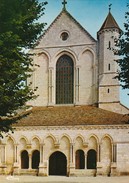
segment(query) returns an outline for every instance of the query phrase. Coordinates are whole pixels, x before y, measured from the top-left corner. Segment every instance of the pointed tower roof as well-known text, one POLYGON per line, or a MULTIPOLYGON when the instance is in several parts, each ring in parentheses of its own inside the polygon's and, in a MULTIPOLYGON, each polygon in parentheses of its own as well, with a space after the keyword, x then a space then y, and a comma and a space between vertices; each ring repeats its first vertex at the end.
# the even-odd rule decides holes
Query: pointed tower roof
POLYGON ((104 29, 109 29, 116 28, 120 30, 121 30, 116 21, 112 15, 110 11, 109 12, 103 24, 98 32, 99 32, 104 29))

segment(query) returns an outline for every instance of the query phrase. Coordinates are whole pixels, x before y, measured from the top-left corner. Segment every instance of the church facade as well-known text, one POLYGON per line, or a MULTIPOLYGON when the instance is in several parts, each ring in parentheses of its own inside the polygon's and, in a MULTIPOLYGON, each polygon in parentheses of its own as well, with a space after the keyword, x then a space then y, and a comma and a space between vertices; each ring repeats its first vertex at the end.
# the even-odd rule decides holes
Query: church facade
POLYGON ((117 70, 117 64, 115 61, 117 57, 112 50, 115 46, 114 40, 117 39, 121 31, 110 11, 100 29, 97 33, 97 41, 73 18, 64 5, 62 11, 44 33, 33 50, 30 50, 33 60, 33 76, 28 80, 28 84, 32 82, 32 89, 38 89, 34 92, 38 97, 27 104, 32 106, 32 108, 27 116, 18 122, 15 126, 14 134, 9 135, 0 141, 0 174, 9 174, 12 170, 14 174, 22 175, 23 174, 36 174, 44 176, 54 175, 77 176, 96 176, 101 175, 105 176, 128 175, 129 171, 129 117, 125 114, 129 114, 129 109, 121 104, 119 98, 119 82, 115 78, 117 70))

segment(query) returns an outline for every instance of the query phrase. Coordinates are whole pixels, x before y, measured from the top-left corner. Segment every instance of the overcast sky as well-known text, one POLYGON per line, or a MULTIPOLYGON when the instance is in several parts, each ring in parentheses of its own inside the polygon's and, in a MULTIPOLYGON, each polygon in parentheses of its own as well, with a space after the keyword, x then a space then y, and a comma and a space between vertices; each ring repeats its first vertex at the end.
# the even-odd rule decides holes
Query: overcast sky
MULTIPOLYGON (((100 28, 106 17, 109 11, 109 4, 112 4, 111 8, 111 12, 121 29, 124 30, 124 25, 123 25, 125 21, 125 13, 127 10, 127 3, 129 3, 129 0, 67 0, 67 3, 66 8, 69 13, 89 32, 96 40, 97 38, 96 33, 100 28)), ((49 26, 58 15, 61 11, 63 6, 62 3, 63 0, 46 0, 48 3, 46 6, 45 15, 39 20, 47 23, 46 29, 48 25, 49 26)), ((127 96, 127 91, 129 94, 129 90, 121 90, 121 94, 120 97, 121 103, 129 107, 129 96, 127 96)), ((44 2, 45 0, 39 0, 40 2, 44 2)))

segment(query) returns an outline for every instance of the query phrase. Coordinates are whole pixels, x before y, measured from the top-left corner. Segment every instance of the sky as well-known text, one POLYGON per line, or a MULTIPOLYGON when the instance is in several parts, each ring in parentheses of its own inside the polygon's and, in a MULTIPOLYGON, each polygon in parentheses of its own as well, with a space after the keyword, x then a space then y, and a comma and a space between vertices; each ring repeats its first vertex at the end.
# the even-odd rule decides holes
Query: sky
MULTIPOLYGON (((127 13, 127 3, 129 3, 129 0, 66 0, 67 2, 66 8, 69 13, 89 32, 96 40, 97 38, 97 31, 99 30, 103 23, 109 11, 109 4, 112 4, 111 8, 111 12, 118 24, 121 29, 124 30, 125 14, 126 11, 127 13)), ((46 29, 53 21, 58 15, 61 11, 63 6, 62 4, 63 0, 39 0, 39 2, 42 2, 47 1, 48 3, 45 7, 45 15, 39 19, 42 22, 46 22, 47 24, 48 25, 44 28, 46 29)), ((129 107, 129 96, 126 94, 129 93, 129 89, 127 90, 120 89, 120 100, 122 104, 128 107, 129 107)))

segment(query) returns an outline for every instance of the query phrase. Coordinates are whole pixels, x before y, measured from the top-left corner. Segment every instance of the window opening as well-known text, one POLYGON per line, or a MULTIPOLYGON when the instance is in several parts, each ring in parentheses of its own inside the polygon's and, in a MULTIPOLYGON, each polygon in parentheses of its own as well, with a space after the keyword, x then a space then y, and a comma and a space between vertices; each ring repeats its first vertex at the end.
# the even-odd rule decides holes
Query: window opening
POLYGON ((56 104, 73 104, 74 88, 74 66, 73 61, 68 55, 64 55, 60 57, 57 62, 56 67, 56 104))

